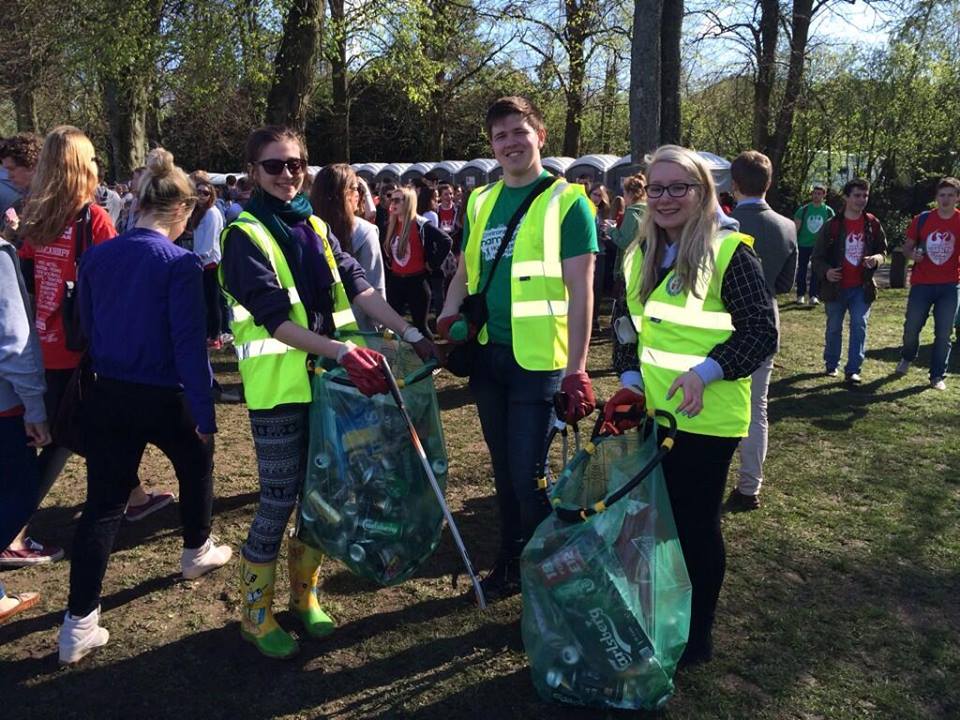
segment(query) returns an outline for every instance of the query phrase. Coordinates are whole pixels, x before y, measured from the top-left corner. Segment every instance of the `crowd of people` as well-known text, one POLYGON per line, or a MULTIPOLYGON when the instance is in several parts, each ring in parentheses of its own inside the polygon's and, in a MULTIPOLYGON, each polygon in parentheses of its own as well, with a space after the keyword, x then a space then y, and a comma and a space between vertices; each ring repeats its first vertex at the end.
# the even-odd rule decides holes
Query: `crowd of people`
MULTIPOLYGON (((645 172, 625 179, 619 195, 589 177, 570 183, 545 171, 539 157, 547 135, 543 118, 529 99, 513 96, 496 100, 485 117, 486 132, 504 177, 470 192, 425 178, 407 186, 386 182, 372 189, 346 164, 328 165, 311 179, 303 138, 285 127, 259 127, 247 139, 245 175, 218 189, 204 171, 184 172, 166 150, 156 147, 125 189, 102 185, 93 146, 79 129, 61 125, 42 138, 20 133, 1 144, 0 203, 5 211, 0 246, 0 494, 0 567, 56 562, 65 552, 28 535, 29 519, 75 450, 86 457, 87 495, 70 554, 70 593, 59 640, 60 662, 72 664, 109 640, 99 610, 102 581, 118 529, 174 501, 174 493, 148 490, 138 475, 144 448, 152 443, 170 459, 177 475, 183 541, 182 576, 193 579, 228 564, 234 553, 211 534, 216 400, 232 399, 216 383, 208 355, 231 343, 235 349, 257 462, 261 495, 239 557, 242 636, 267 657, 290 658, 299 644, 273 617, 277 557, 303 485, 311 393, 308 363, 341 368, 365 396, 387 391, 379 353, 340 337, 356 330, 392 330, 424 360, 435 360, 468 380, 491 461, 500 530, 500 552, 480 584, 491 602, 520 592, 519 553, 551 509, 535 475, 554 414, 573 424, 596 409, 586 357, 606 299, 611 300, 612 364, 622 384, 604 410, 609 432, 623 432, 637 421, 613 408, 662 409, 675 415, 679 431, 662 467, 694 595, 685 665, 712 658, 712 630, 726 565, 720 511, 757 509, 768 445, 767 393, 780 338, 777 296, 795 290, 798 304, 825 305, 824 373, 839 375, 844 318, 850 314, 845 381, 860 384, 877 269, 889 253, 884 226, 867 209, 870 187, 862 178, 845 183, 837 213, 826 204, 827 187, 818 183, 790 221, 766 204, 773 169, 766 155, 746 150, 731 163, 732 196, 721 199, 709 168, 689 149, 666 144, 647 158, 645 172), (740 450, 737 485, 724 501, 730 462, 740 450)), ((960 286, 960 181, 945 177, 936 188, 935 207, 912 218, 903 252, 914 262, 898 373, 906 374, 917 355, 920 331, 933 311, 935 334, 929 384, 943 391, 960 286)), ((322 552, 296 536, 289 538, 290 607, 310 638, 324 637, 336 624, 320 605, 317 585, 322 552)), ((36 605, 38 594, 0 587, 0 623, 36 605)))

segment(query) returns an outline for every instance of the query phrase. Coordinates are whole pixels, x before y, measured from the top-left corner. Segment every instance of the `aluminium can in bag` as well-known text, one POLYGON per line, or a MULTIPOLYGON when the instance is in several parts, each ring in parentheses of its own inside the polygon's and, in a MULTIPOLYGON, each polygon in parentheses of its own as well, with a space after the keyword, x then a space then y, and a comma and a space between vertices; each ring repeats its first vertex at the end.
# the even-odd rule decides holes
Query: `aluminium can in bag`
MULTIPOLYGON (((574 523, 560 518, 555 511, 545 519, 523 551, 521 562, 523 597, 522 634, 536 689, 543 698, 566 704, 614 709, 653 710, 660 708, 672 697, 674 671, 685 646, 689 629, 691 589, 660 465, 628 494, 599 513, 574 523)), ((592 506, 636 477, 658 449, 655 430, 644 440, 640 432, 601 438, 589 446, 593 453, 581 450, 565 468, 550 498, 553 504, 592 506)))
MULTIPOLYGON (((349 384, 344 384, 345 373, 336 368, 314 377, 307 470, 300 506, 300 538, 344 563, 353 573, 382 585, 395 585, 409 578, 434 551, 441 537, 443 514, 409 437, 406 424, 389 393, 367 398, 349 384)), ((398 340, 372 335, 353 339, 384 354, 397 377, 406 376, 401 392, 440 486, 445 490, 448 462, 433 379, 411 348, 398 340)))

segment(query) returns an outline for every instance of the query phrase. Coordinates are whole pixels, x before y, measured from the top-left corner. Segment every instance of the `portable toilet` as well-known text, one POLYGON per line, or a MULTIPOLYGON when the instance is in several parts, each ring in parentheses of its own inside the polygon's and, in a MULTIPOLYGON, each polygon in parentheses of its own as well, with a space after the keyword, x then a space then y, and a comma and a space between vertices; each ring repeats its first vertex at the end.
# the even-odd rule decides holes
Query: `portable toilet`
POLYGON ((412 165, 403 172, 400 179, 402 184, 406 184, 414 179, 426 176, 437 164, 436 162, 420 162, 412 165))
POLYGON ((565 172, 565 176, 570 181, 575 183, 580 176, 589 176, 592 182, 600 182, 607 185, 607 170, 619 160, 617 156, 605 154, 590 154, 579 158, 569 165, 565 172))
POLYGON ((376 182, 391 181, 395 183, 400 183, 400 179, 402 175, 411 165, 410 163, 390 163, 381 168, 375 176, 376 182))
POLYGON ((697 153, 706 163, 710 169, 715 183, 717 192, 732 192, 732 179, 730 170, 731 164, 728 160, 713 153, 702 151, 697 151, 697 153))
POLYGON ((499 164, 494 159, 478 158, 465 163, 463 167, 456 173, 455 178, 457 183, 463 186, 465 190, 473 189, 491 182, 490 173, 494 168, 498 168, 499 164))
POLYGON ((466 165, 466 161, 454 160, 448 160, 436 164, 433 168, 431 172, 437 179, 438 182, 456 182, 455 177, 458 172, 466 165))
POLYGON ((501 179, 503 175, 503 167, 498 163, 488 172, 488 181, 491 183, 495 182, 501 179))
POLYGON ((562 156, 550 156, 541 159, 543 167, 555 176, 564 176, 566 171, 575 161, 573 158, 562 156))
POLYGON ((352 166, 357 174, 366 181, 368 185, 373 183, 376 176, 387 165, 384 163, 360 163, 352 165, 352 166))

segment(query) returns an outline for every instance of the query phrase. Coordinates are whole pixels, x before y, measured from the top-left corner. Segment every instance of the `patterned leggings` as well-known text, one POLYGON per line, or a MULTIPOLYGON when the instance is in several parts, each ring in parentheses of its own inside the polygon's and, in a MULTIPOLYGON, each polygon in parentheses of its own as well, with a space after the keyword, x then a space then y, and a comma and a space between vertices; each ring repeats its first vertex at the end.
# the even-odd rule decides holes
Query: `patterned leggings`
POLYGON ((285 530, 303 482, 305 471, 305 461, 308 439, 308 405, 288 404, 269 410, 253 410, 249 413, 258 466, 260 486, 260 502, 241 554, 248 560, 257 563, 269 563, 275 561, 279 552, 285 530))

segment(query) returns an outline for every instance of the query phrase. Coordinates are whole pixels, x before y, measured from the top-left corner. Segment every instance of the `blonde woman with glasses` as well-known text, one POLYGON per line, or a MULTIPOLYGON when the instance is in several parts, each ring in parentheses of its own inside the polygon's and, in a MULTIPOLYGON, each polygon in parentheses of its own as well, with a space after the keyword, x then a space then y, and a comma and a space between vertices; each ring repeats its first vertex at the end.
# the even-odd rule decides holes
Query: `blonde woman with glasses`
POLYGON ((617 405, 632 404, 666 410, 676 416, 679 431, 674 447, 662 464, 693 591, 690 636, 681 664, 691 665, 708 661, 712 655, 712 626, 725 568, 725 554, 720 523, 722 499, 731 458, 750 423, 750 375, 776 349, 777 335, 773 307, 759 261, 751 248, 754 239, 718 224, 716 193, 711 173, 699 157, 688 149, 666 144, 648 158, 647 213, 643 230, 627 249, 624 260, 627 315, 615 322, 620 347, 614 361, 623 386, 606 405, 611 411, 617 405))

